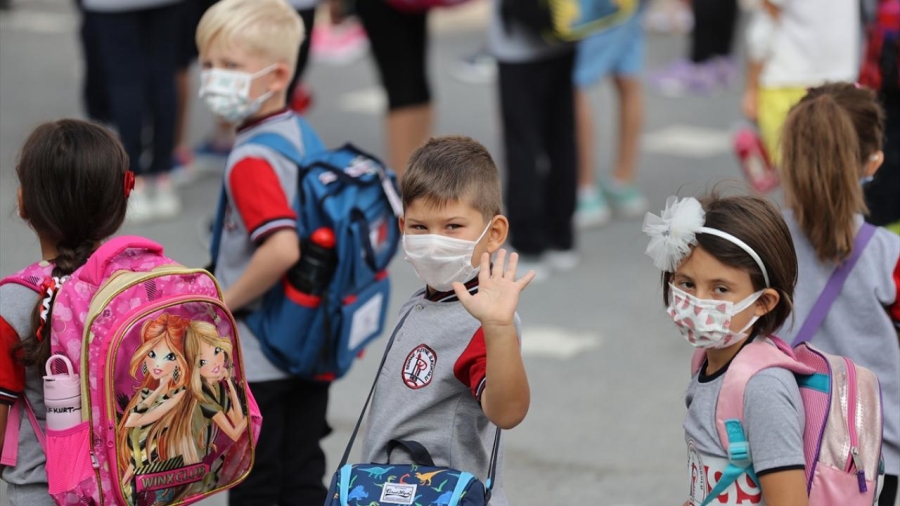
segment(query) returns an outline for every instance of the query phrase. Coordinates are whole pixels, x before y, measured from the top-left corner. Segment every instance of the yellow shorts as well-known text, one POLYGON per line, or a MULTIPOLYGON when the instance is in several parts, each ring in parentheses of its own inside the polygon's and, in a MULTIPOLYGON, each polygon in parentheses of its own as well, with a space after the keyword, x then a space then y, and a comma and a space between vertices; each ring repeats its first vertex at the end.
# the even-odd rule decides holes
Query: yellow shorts
POLYGON ((807 94, 807 88, 760 88, 758 98, 758 125, 763 142, 773 163, 777 164, 780 159, 779 141, 781 128, 784 123, 791 108, 807 94))

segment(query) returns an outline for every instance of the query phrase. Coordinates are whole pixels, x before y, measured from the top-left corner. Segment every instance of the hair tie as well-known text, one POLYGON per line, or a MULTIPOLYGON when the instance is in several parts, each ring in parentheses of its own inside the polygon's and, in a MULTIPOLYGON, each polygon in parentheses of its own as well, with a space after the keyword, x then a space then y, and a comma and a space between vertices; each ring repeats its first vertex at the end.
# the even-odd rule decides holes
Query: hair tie
POLYGON ((697 199, 690 197, 679 200, 674 196, 667 199, 666 206, 660 217, 650 213, 646 214, 642 229, 651 239, 645 253, 652 258, 656 267, 665 272, 674 272, 683 260, 691 252, 691 247, 697 244, 696 234, 701 233, 711 234, 726 240, 741 248, 757 263, 763 275, 766 287, 770 286, 767 270, 760 256, 746 243, 733 235, 723 231, 705 226, 705 212, 697 199))
POLYGON ((124 172, 124 194, 127 200, 135 186, 135 176, 133 171, 128 170, 124 172))
POLYGON ((36 337, 39 343, 43 341, 42 331, 47 322, 47 318, 49 314, 50 308, 56 295, 61 287, 70 277, 68 276, 46 278, 42 283, 40 287, 40 293, 44 294, 41 303, 40 322, 36 331, 36 337))

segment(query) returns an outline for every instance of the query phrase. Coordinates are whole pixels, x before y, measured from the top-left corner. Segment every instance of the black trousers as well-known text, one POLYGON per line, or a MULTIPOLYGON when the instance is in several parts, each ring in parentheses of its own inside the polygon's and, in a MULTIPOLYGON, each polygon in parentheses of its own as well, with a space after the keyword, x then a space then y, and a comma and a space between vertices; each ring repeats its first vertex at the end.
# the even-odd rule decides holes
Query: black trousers
POLYGON ((331 432, 326 420, 329 384, 309 382, 296 378, 281 380, 250 383, 250 388, 263 416, 263 423, 257 447, 254 466, 246 480, 229 492, 229 506, 299 506, 320 505, 324 503, 327 493, 323 480, 326 470, 325 454, 320 445, 320 440, 331 432))
POLYGON ((886 114, 884 152, 884 163, 875 176, 874 180, 866 186, 864 193, 870 213, 867 221, 875 225, 881 226, 900 221, 900 90, 882 94, 882 101, 886 114))
POLYGON ((499 86, 506 165, 506 183, 505 200, 510 226, 511 244, 521 255, 539 255, 548 249, 569 250, 574 247, 573 218, 576 203, 577 163, 572 76, 574 58, 574 51, 542 61, 523 63, 499 63, 499 86))
POLYGON ((737 0, 693 0, 691 4, 694 18, 694 26, 691 39, 691 49, 690 60, 695 63, 701 63, 717 56, 727 56, 731 54, 738 12, 737 0))
POLYGON ((120 12, 88 12, 89 24, 96 39, 98 53, 101 60, 100 67, 104 79, 110 119, 117 130, 130 160, 131 169, 140 175, 165 173, 171 170, 177 105, 175 84, 176 58, 179 39, 177 31, 180 7, 176 4, 157 8, 120 12), (146 124, 152 126, 151 163, 146 169, 141 167, 140 160, 143 148, 143 130, 146 124))
POLYGON ((307 66, 309 59, 312 32, 314 25, 316 8, 297 10, 304 24, 305 32, 305 36, 300 46, 295 71, 288 88, 289 98, 291 93, 301 79, 307 66))

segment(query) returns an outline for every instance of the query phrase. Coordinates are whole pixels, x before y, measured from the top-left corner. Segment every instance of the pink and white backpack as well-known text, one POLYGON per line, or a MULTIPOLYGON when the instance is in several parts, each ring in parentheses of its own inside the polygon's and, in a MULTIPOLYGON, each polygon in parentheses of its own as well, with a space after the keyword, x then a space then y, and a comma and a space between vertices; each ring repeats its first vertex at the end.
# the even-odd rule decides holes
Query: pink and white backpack
MULTIPOLYGON (((26 409, 47 456, 46 467, 50 494, 59 505, 85 504, 126 505, 190 504, 237 485, 249 474, 262 421, 259 410, 246 384, 236 321, 222 301, 222 293, 215 279, 206 270, 186 268, 165 257, 161 245, 139 237, 119 237, 104 244, 58 288, 52 301, 51 353, 69 358, 81 380, 81 423, 64 430, 47 430, 45 438, 28 405, 26 409)), ((2 281, 22 284, 41 293, 54 284, 49 277, 52 266, 38 263, 2 281)), ((4 464, 14 461, 17 436, 7 431, 4 464)), ((12 409, 9 425, 17 430, 21 409, 12 409)))

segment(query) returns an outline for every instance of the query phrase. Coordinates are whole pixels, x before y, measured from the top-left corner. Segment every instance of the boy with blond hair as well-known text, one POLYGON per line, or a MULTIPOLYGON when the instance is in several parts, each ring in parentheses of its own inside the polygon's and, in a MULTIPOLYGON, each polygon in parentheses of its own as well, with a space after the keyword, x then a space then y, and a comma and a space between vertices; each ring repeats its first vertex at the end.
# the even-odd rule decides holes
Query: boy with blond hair
MULTIPOLYGON (((533 271, 516 281, 517 254, 508 255, 500 246, 506 241, 509 222, 500 212, 502 199, 499 172, 484 146, 469 138, 452 136, 432 139, 413 154, 402 181, 403 215, 400 221, 406 257, 426 286, 414 294, 401 311, 402 317, 377 382, 364 439, 363 462, 413 463, 413 456, 399 447, 389 450, 391 440, 413 440, 426 447, 436 465, 470 472, 485 482, 496 428, 511 429, 523 421, 530 403, 529 385, 520 353, 517 310, 519 295, 535 275, 533 271), (491 266, 491 255, 497 252, 496 261, 491 266)), ((499 472, 490 502, 491 506, 507 506, 499 472)))
POLYGON ((240 316, 262 308, 264 295, 276 285, 300 258, 296 213, 291 205, 297 194, 298 168, 294 163, 268 147, 249 142, 252 137, 266 132, 287 139, 301 155, 324 148, 316 133, 287 107, 288 88, 296 64, 297 50, 305 34, 300 15, 284 0, 222 0, 206 11, 197 28, 196 40, 202 69, 200 95, 215 114, 238 125, 235 145, 227 161, 224 182, 225 215, 215 273, 224 291, 224 301, 238 317, 245 373, 265 421, 256 449, 255 466, 245 481, 230 492, 229 505, 306 505, 323 503, 327 492, 322 484, 326 460, 319 440, 330 431, 325 421, 329 384, 309 381, 293 376, 275 366, 264 353, 259 341, 240 316))

